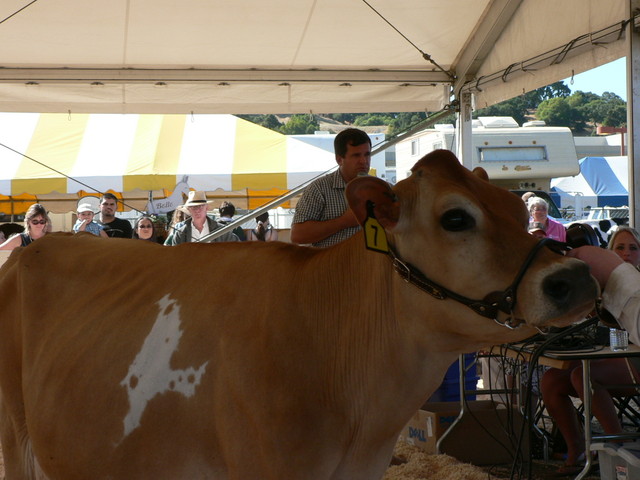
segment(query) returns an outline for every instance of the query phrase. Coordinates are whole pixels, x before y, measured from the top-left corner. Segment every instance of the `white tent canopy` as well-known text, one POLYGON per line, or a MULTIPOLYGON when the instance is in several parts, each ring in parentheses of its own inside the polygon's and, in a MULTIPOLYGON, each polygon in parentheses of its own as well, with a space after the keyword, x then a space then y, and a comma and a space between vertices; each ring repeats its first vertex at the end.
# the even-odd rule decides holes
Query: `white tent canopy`
MULTIPOLYGON (((236 192, 246 189, 245 196, 272 197, 296 187, 336 166, 335 157, 333 153, 227 114, 183 115, 56 114, 0 113, 0 195, 16 197, 27 194, 37 199, 77 197, 89 193, 111 191, 120 193, 128 200, 137 191, 155 192, 155 198, 161 198, 185 180, 188 187, 196 190, 236 192)), ((49 209, 68 211, 71 204, 67 202, 60 206, 49 209)), ((0 199, 0 211, 10 211, 1 202, 10 202, 10 198, 0 199)))
POLYGON ((577 176, 557 178, 551 181, 551 188, 560 198, 562 208, 571 207, 578 209, 589 207, 617 207, 629 205, 628 188, 629 183, 628 174, 628 156, 613 156, 611 157, 587 157, 580 159, 580 172, 577 176))
POLYGON ((98 113, 318 113, 392 111, 436 111, 451 102, 451 91, 465 89, 475 94, 477 107, 500 101, 625 56, 626 0, 402 0, 270 0, 111 0, 107 2, 95 0, 3 0, 0 5, 0 105, 0 111, 98 113))

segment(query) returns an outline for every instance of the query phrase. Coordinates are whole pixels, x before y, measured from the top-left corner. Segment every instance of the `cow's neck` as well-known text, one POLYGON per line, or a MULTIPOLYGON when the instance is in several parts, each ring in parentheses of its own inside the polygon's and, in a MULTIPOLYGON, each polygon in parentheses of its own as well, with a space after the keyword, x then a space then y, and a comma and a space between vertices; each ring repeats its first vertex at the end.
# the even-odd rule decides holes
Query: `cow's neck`
MULTIPOLYGON (((424 336, 428 334, 429 315, 425 313, 418 326, 413 325, 413 319, 401 317, 399 302, 404 300, 399 291, 407 288, 418 290, 398 277, 386 255, 366 250, 362 236, 358 234, 340 245, 318 255, 313 261, 317 291, 326 299, 330 314, 318 318, 318 328, 330 330, 319 336, 327 343, 320 348, 335 353, 327 367, 326 375, 330 377, 329 385, 336 385, 336 391, 327 394, 338 397, 346 392, 358 392, 352 399, 332 398, 336 401, 351 401, 358 415, 366 416, 377 411, 394 409, 398 418, 404 418, 414 412, 426 399, 429 393, 437 388, 447 368, 457 356, 456 352, 430 351, 424 348, 424 336), (386 385, 385 394, 380 395, 380 385, 386 385)), ((391 420, 389 428, 394 428, 395 423, 391 420)))

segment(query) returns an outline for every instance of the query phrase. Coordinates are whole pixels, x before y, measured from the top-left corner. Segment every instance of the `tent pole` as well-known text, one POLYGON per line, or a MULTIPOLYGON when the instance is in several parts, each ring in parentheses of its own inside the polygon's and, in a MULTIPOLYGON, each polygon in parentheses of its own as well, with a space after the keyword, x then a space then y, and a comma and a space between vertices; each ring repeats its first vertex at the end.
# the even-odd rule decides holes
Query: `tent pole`
POLYGON ((463 166, 470 170, 472 169, 472 105, 470 92, 462 92, 459 97, 459 107, 457 115, 457 136, 456 153, 463 166))
POLYGON ((629 224, 636 229, 640 224, 640 195, 636 195, 635 185, 640 185, 640 159, 638 155, 640 151, 640 112, 640 34, 636 28, 634 15, 640 8, 640 0, 629 0, 627 15, 632 21, 628 24, 626 33, 627 51, 627 124, 628 135, 627 148, 629 175, 629 224))

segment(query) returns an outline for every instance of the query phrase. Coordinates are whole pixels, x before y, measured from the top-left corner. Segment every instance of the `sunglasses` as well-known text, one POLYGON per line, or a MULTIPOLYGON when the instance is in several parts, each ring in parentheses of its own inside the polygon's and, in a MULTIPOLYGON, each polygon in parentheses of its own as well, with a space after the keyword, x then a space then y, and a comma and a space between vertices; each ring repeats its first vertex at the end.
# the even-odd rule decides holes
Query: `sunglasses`
POLYGON ((47 223, 46 220, 31 220, 31 223, 34 225, 43 225, 47 223))
POLYGON ((150 225, 139 225, 138 228, 148 229, 153 227, 150 225))

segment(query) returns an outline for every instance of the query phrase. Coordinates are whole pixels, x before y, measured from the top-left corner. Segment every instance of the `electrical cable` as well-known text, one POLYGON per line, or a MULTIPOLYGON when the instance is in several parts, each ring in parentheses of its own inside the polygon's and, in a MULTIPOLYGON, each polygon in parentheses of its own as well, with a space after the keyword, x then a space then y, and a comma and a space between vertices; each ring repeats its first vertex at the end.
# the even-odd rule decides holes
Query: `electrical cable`
MULTIPOLYGON (((599 315, 595 315, 580 323, 572 326, 562 331, 550 336, 533 351, 528 362, 529 364, 527 384, 527 389, 525 395, 525 402, 524 409, 527 421, 522 423, 521 431, 518 439, 517 454, 514 459, 512 466, 510 479, 514 480, 515 476, 516 465, 518 456, 521 455, 523 438, 525 433, 525 427, 528 427, 530 440, 529 443, 531 446, 531 434, 533 430, 533 417, 530 413, 531 405, 531 394, 533 375, 540 356, 542 356, 549 346, 559 339, 563 338, 585 329, 597 323, 600 319, 599 315)), ((532 478, 532 462, 528 462, 528 478, 532 478)))

